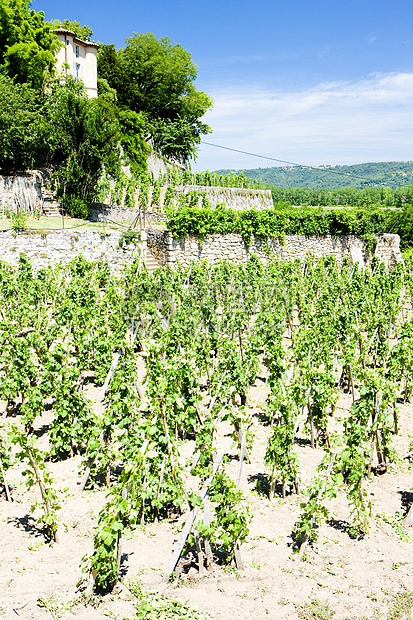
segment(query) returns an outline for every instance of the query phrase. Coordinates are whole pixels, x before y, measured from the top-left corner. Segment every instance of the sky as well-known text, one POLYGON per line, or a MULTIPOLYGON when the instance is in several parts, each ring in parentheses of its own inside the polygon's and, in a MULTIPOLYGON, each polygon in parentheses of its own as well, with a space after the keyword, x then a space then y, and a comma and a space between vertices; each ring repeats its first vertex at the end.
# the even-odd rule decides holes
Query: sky
POLYGON ((196 87, 212 96, 215 105, 202 119, 211 126, 212 132, 204 137, 193 169, 202 170, 253 168, 282 165, 286 162, 307 165, 333 165, 380 161, 413 161, 413 0, 207 0, 147 0, 120 0, 109 2, 102 0, 32 0, 32 9, 44 11, 46 19, 70 19, 91 26, 94 40, 124 48, 126 38, 136 33, 153 32, 157 38, 166 37, 188 50, 198 68, 196 87), (226 149, 234 149, 283 161, 275 161, 238 153, 226 149))

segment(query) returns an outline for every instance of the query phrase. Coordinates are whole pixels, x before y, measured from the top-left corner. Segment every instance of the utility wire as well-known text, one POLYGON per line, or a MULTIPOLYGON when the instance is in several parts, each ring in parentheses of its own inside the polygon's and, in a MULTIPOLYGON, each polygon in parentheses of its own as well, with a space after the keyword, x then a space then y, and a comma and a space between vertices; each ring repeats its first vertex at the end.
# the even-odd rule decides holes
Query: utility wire
POLYGON ((376 183, 377 181, 370 179, 366 179, 365 177, 352 173, 335 171, 328 168, 308 165, 283 160, 272 157, 266 156, 244 151, 207 142, 201 140, 201 144, 212 146, 218 148, 247 155, 264 159, 299 167, 322 171, 326 173, 362 179, 372 183, 376 183))

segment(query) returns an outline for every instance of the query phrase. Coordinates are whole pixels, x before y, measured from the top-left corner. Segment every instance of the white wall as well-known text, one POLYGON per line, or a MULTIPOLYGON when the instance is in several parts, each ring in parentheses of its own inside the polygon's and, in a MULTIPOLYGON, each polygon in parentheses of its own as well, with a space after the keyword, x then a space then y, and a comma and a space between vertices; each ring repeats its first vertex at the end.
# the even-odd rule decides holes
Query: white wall
POLYGON ((69 64, 68 73, 82 80, 85 86, 87 93, 90 98, 97 98, 97 46, 94 44, 89 44, 80 40, 72 33, 62 30, 58 30, 54 32, 59 40, 64 43, 64 47, 59 49, 57 53, 57 63, 56 68, 59 74, 62 72, 64 63, 69 64), (79 49, 79 56, 76 58, 76 45, 79 49))

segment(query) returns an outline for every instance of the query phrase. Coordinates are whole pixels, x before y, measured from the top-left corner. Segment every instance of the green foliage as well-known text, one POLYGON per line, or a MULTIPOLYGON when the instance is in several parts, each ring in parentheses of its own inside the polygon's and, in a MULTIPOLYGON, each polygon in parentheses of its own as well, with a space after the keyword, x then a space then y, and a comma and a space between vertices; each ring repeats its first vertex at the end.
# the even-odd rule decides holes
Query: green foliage
POLYGON ((413 204, 404 204, 402 210, 403 211, 399 214, 394 232, 397 232, 400 236, 400 246, 402 250, 406 249, 413 246, 413 204))
POLYGON ((168 618, 168 620, 205 620, 205 616, 201 615, 199 611, 192 607, 169 598, 163 595, 153 592, 144 592, 137 581, 130 580, 127 584, 128 589, 132 592, 139 601, 136 607, 137 616, 135 616, 136 620, 157 620, 160 618, 168 618))
POLYGON ((296 525, 296 530, 299 536, 311 541, 316 539, 318 533, 314 526, 319 526, 326 521, 329 516, 329 511, 324 502, 327 498, 331 500, 336 497, 342 484, 342 477, 339 469, 334 464, 334 457, 328 452, 318 468, 318 472, 322 472, 322 475, 317 475, 310 483, 306 489, 307 500, 300 503, 301 512, 299 521, 296 525), (326 470, 326 465, 329 460, 329 465, 326 470))
POLYGON ((43 144, 46 128, 41 112, 40 98, 37 92, 26 84, 15 84, 13 80, 7 76, 0 75, 0 96, 2 104, 0 108, 0 173, 7 174, 33 167, 37 155, 43 144))
POLYGON ((55 176, 55 185, 58 196, 62 199, 70 215, 84 217, 87 213, 87 208, 97 196, 99 180, 104 171, 109 175, 117 177, 120 171, 120 154, 118 145, 120 136, 119 125, 113 108, 101 99, 88 99, 81 83, 69 76, 64 84, 55 84, 45 103, 44 110, 48 123, 52 129, 48 141, 48 157, 53 160, 63 162, 55 176))
POLYGON ((299 620, 330 620, 334 616, 336 612, 330 609, 329 603, 323 604, 319 599, 314 599, 310 601, 310 602, 298 607, 297 611, 299 620))
POLYGON ((387 620, 401 620, 408 619, 411 615, 413 608, 413 592, 403 588, 403 589, 391 596, 390 604, 387 615, 387 620))
MULTIPOLYGON (((109 492, 95 533, 94 550, 86 562, 101 587, 109 586, 118 578, 121 538, 137 525, 176 514, 184 508, 202 503, 197 492, 211 473, 217 448, 216 428, 237 429, 237 443, 252 421, 252 411, 245 402, 265 370, 267 400, 255 406, 254 427, 260 420, 273 423, 265 461, 285 483, 294 483, 299 472, 294 454, 294 437, 300 427, 307 431, 311 418, 319 441, 333 444, 303 500, 299 531, 311 538, 328 514, 327 500, 344 491, 353 512, 354 531, 365 532, 369 506, 363 493, 364 480, 395 457, 390 439, 397 426, 396 400, 410 391, 412 320, 401 311, 402 306, 410 307, 413 291, 412 263, 400 264, 389 274, 378 260, 361 271, 346 262, 339 267, 332 257, 291 262, 270 259, 264 266, 255 256, 245 264, 194 262, 188 269, 164 267, 150 276, 138 260, 119 277, 112 277, 106 262, 90 263, 80 256, 65 267, 35 270, 23 254, 17 270, 0 262, 0 399, 7 401, 7 411, 21 417, 15 441, 25 463, 43 473, 45 455, 35 451, 33 423, 50 402, 54 415, 49 436, 54 460, 76 452, 85 456, 93 475, 105 473, 109 492), (112 363, 117 359, 98 420, 91 416, 81 392, 81 378, 94 376, 95 384, 102 385, 112 363), (337 437, 328 434, 338 390, 350 389, 353 382, 357 387, 351 411, 343 422, 340 447, 334 447, 337 437), (141 411, 138 369, 144 359, 146 367, 145 411, 141 411), (371 468, 375 450, 378 458, 371 468)), ((210 486, 210 520, 200 512, 196 526, 198 533, 231 551, 248 534, 249 516, 238 488, 223 466, 210 486)), ((2 427, 0 457, 8 465, 2 427)), ((397 527, 399 515, 387 518, 397 527)), ((46 490, 53 487, 44 477, 46 490)), ((54 499, 45 492, 46 502, 54 499)))
POLYGON ((53 25, 54 29, 61 28, 72 32, 79 38, 84 41, 92 41, 93 32, 90 27, 85 25, 82 27, 78 21, 70 21, 69 19, 65 19, 62 21, 54 20, 53 25))
POLYGON ((245 541, 249 533, 249 523, 251 518, 248 506, 242 503, 243 497, 242 492, 236 488, 235 484, 224 471, 216 474, 211 485, 211 501, 216 503, 215 508, 215 521, 213 525, 214 539, 219 540, 223 549, 231 552, 234 546, 237 541, 241 544, 245 541))
MULTIPOLYGON (((299 468, 299 465, 297 453, 293 450, 294 436, 293 429, 289 428, 286 423, 281 426, 275 426, 272 435, 269 439, 265 455, 265 463, 269 466, 276 470, 277 477, 282 480, 283 490, 286 484, 292 485, 297 484, 299 468)), ((270 496, 272 495, 271 490, 270 488, 270 496)))
MULTIPOLYGON (((27 463, 28 467, 21 473, 25 478, 26 487, 30 490, 33 486, 37 484, 39 488, 41 496, 41 504, 45 514, 37 521, 44 523, 50 538, 56 541, 57 523, 56 511, 60 508, 56 492, 51 485, 53 481, 45 466, 45 459, 47 455, 38 449, 34 443, 34 436, 28 436, 18 429, 17 425, 13 425, 9 436, 12 443, 22 448, 16 455, 16 459, 27 463)), ((31 506, 31 512, 34 512, 38 504, 37 502, 31 506)))
POLYGON ((388 232, 395 222, 397 215, 394 211, 386 210, 365 210, 357 209, 342 211, 334 211, 324 212, 312 209, 292 209, 288 211, 280 211, 267 209, 261 210, 236 211, 219 205, 215 208, 182 205, 178 208, 168 210, 169 219, 167 225, 175 238, 181 237, 192 234, 202 237, 209 234, 217 234, 240 233, 246 244, 250 244, 252 235, 260 237, 275 237, 282 238, 286 235, 326 235, 353 234, 359 236, 366 234, 388 232))
MULTIPOLYGON (((254 169, 232 170, 217 170, 217 174, 244 174, 250 179, 262 181, 273 186, 276 198, 275 202, 286 200, 295 205, 316 204, 328 204, 333 206, 337 204, 348 204, 354 207, 354 197, 372 197, 372 203, 380 202, 393 194, 390 189, 404 186, 413 182, 413 162, 372 162, 346 166, 323 166, 309 168, 304 166, 284 167, 274 167, 254 169), (317 202, 328 197, 328 202, 317 202), (362 192, 355 190, 359 188, 362 192)), ((357 199, 358 204, 363 204, 363 200, 357 199)), ((401 196, 406 192, 401 192, 397 194, 401 196)), ((406 196, 408 203, 412 200, 406 196)))
POLYGON ((25 229, 26 228, 27 220, 26 213, 20 210, 11 214, 12 223, 12 227, 14 231, 19 232, 25 229))
POLYGON ((147 157, 150 151, 150 148, 145 139, 146 133, 146 128, 145 119, 142 113, 138 113, 132 110, 125 108, 116 108, 116 114, 119 124, 121 136, 120 139, 126 161, 130 166, 132 173, 138 176, 146 173, 147 169, 147 157))
POLYGON ((55 51, 62 45, 53 33, 52 25, 44 21, 44 13, 41 11, 37 13, 30 9, 31 2, 27 0, 2 0, 0 7, 0 71, 5 75, 15 78, 16 82, 25 83, 36 89, 42 89, 51 75, 55 61, 55 51))
POLYGON ((196 67, 192 62, 190 54, 178 44, 172 45, 168 38, 157 39, 152 33, 134 35, 126 40, 126 48, 117 50, 113 45, 101 45, 98 54, 98 73, 100 78, 106 79, 109 85, 116 90, 119 105, 137 113, 143 113, 146 123, 146 130, 151 136, 155 146, 164 154, 182 161, 195 153, 195 148, 202 134, 208 133, 210 128, 199 120, 212 105, 211 99, 204 93, 196 90, 193 84, 197 73, 196 67))
POLYGON ((189 120, 186 118, 178 118, 175 120, 158 118, 147 124, 150 132, 154 147, 166 157, 182 163, 190 159, 195 159, 198 151, 197 145, 200 144, 201 136, 211 132, 210 127, 198 120, 189 120))

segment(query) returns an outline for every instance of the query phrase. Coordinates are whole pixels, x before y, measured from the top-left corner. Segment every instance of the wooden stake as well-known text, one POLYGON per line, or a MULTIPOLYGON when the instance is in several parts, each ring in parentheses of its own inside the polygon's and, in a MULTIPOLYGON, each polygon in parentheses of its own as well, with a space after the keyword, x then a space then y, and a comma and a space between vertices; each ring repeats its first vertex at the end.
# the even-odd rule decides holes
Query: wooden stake
MULTIPOLYGON (((211 570, 213 562, 213 555, 210 544, 209 537, 206 537, 204 541, 204 545, 206 557, 206 562, 207 570, 211 570)), ((208 528, 210 524, 210 502, 209 493, 207 492, 205 496, 204 503, 204 523, 208 528)))
MULTIPOLYGON (((162 583, 168 583, 170 576, 175 568, 177 562, 186 543, 186 541, 194 523, 200 507, 198 504, 189 514, 186 522, 170 561, 166 567, 164 575, 162 579, 162 583)), ((212 473, 204 483, 204 484, 199 494, 199 496, 203 502, 210 485, 221 463, 223 457, 221 454, 214 462, 212 473)))
POLYGON ((8 484, 6 478, 3 466, 1 460, 0 461, 0 469, 3 480, 5 491, 7 501, 11 502, 12 501, 13 501, 11 496, 8 484))
POLYGON ((354 382, 353 378, 352 367, 351 363, 349 363, 349 374, 352 391, 352 398, 353 404, 355 401, 355 393, 354 382))
MULTIPOLYGON (((46 492, 42 478, 36 462, 33 456, 29 447, 26 447, 25 449, 29 459, 31 465, 34 471, 39 487, 45 511, 47 515, 52 515, 52 511, 49 500, 47 497, 46 492)), ((58 543, 57 526, 52 532, 52 536, 54 540, 54 542, 58 543)), ((51 529, 50 524, 48 529, 51 529)))
MULTIPOLYGON (((318 493, 318 499, 321 499, 326 487, 328 478, 330 477, 333 467, 336 455, 337 454, 333 454, 325 474, 323 484, 321 488, 318 493)), ((298 562, 302 559, 308 544, 309 540, 309 534, 306 532, 301 543, 298 556, 298 562)), ((313 528, 314 522, 314 514, 311 520, 311 529, 313 528)))
MULTIPOLYGON (((240 457, 238 469, 237 474, 236 484, 236 488, 239 489, 244 456, 246 449, 246 429, 244 429, 242 436, 240 457)), ((236 565, 238 570, 243 570, 244 566, 242 561, 239 542, 237 539, 234 546, 234 553, 236 565)))
POLYGON ((198 571, 201 576, 204 572, 204 556, 201 545, 200 540, 199 534, 194 528, 194 533, 195 543, 198 559, 198 571))

